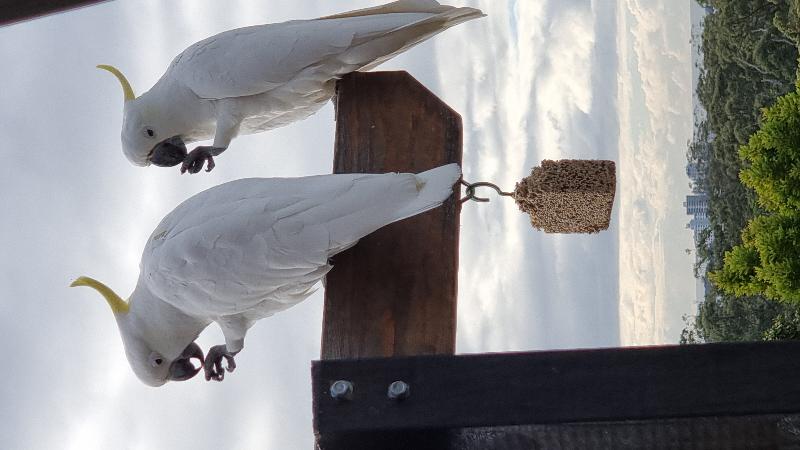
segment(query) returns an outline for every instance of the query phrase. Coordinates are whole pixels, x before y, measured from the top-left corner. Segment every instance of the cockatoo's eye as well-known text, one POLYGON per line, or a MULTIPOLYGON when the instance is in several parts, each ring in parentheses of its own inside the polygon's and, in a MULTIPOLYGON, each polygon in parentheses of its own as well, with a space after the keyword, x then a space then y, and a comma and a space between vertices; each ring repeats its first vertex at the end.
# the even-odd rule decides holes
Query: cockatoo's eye
POLYGON ((156 134, 153 128, 149 127, 145 127, 143 130, 145 136, 149 138, 155 138, 156 136, 156 134))
POLYGON ((149 361, 152 367, 156 367, 160 366, 163 362, 163 357, 159 354, 156 352, 152 352, 149 356, 149 361))

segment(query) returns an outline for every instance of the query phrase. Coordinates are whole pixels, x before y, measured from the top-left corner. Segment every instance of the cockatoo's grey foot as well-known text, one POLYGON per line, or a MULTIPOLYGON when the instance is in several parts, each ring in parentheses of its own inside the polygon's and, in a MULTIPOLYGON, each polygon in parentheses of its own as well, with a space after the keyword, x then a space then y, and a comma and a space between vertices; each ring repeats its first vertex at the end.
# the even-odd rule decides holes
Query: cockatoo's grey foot
POLYGON ((226 149, 224 148, 209 146, 198 146, 188 154, 184 160, 180 170, 182 174, 188 172, 194 174, 200 172, 207 160, 207 165, 206 172, 210 172, 215 167, 215 163, 213 157, 222 153, 226 149))
POLYGON ((225 370, 232 373, 236 367, 234 356, 239 352, 228 352, 225 345, 218 345, 210 348, 206 356, 204 365, 205 377, 207 381, 213 380, 218 381, 222 381, 224 378, 225 370), (224 358, 226 362, 226 368, 223 370, 222 363, 224 358))

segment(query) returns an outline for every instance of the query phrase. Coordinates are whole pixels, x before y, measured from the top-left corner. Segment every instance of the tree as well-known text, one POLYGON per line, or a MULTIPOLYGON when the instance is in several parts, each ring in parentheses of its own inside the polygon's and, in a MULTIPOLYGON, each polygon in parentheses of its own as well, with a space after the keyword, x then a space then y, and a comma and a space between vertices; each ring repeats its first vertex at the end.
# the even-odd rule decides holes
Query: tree
POLYGON ((759 255, 757 249, 749 245, 740 245, 725 253, 724 258, 724 264, 722 270, 710 273, 710 278, 714 284, 727 293, 738 296, 757 295, 764 292, 766 288, 758 277, 756 270, 760 262, 759 255))
POLYGON ((724 254, 724 267, 708 276, 722 290, 733 295, 764 295, 770 298, 800 303, 800 94, 796 91, 779 98, 775 105, 764 110, 760 128, 738 152, 745 165, 740 174, 742 182, 756 191, 758 204, 765 209, 764 214, 751 219, 741 235, 742 243, 724 254))
POLYGON ((744 162, 739 156, 739 148, 748 143, 751 134, 757 131, 762 108, 770 106, 778 97, 794 89, 797 67, 798 48, 775 24, 788 22, 789 5, 786 0, 707 0, 702 4, 713 7, 713 12, 705 17, 702 48, 703 64, 697 94, 707 113, 705 121, 699 124, 688 152, 690 162, 696 162, 701 171, 698 188, 709 195, 710 238, 698 245, 698 253, 708 265, 709 271, 718 269, 723 266, 724 253, 741 242, 741 231, 752 217, 762 213, 753 190, 742 184, 739 174, 744 162))
MULTIPOLYGON (((800 43, 800 2, 790 0, 788 8, 779 10, 774 19, 773 22, 776 28, 783 34, 796 43, 800 43)), ((777 4, 780 0, 769 0, 772 2, 777 4)))
POLYGON ((770 328, 766 330, 763 336, 764 340, 800 340, 800 312, 796 309, 794 310, 786 311, 779 314, 774 320, 770 328))
MULTIPOLYGON (((800 309, 795 303, 781 302, 765 298, 766 292, 791 291, 792 253, 796 248, 790 219, 776 218, 750 225, 752 218, 767 214, 779 214, 760 203, 754 185, 744 185, 739 171, 755 166, 748 159, 740 157, 740 147, 750 144, 752 134, 759 130, 759 120, 768 121, 762 110, 770 106, 781 96, 796 89, 800 6, 800 0, 696 0, 700 5, 711 8, 705 19, 702 47, 703 63, 697 94, 707 113, 699 122, 687 152, 687 159, 701 171, 694 188, 709 195, 709 228, 702 233, 697 243, 696 276, 705 268, 710 273, 717 273, 723 284, 737 287, 739 294, 729 293, 712 286, 693 320, 688 320, 681 337, 682 343, 756 340, 775 335, 785 336, 792 323, 790 312, 800 309)), ((765 171, 776 178, 774 189, 785 189, 792 173, 781 179, 778 171, 765 171)), ((761 149, 766 162, 773 156, 765 145, 761 149)), ((800 149, 799 145, 782 145, 786 149, 800 149)))
POLYGON ((761 294, 772 299, 800 303, 800 214, 773 214, 756 217, 748 225, 741 235, 744 243, 725 253, 723 269, 709 274, 711 281, 724 292, 733 295, 752 295, 761 294))
POLYGON ((765 333, 772 325, 776 317, 783 312, 795 310, 796 306, 771 301, 759 296, 735 297, 713 289, 706 294, 705 301, 699 305, 697 315, 691 320, 687 317, 683 317, 688 326, 681 333, 681 343, 747 341, 754 341, 763 339, 765 333))
POLYGON ((751 137, 748 144, 740 149, 740 155, 747 164, 739 176, 745 185, 754 189, 758 196, 758 203, 767 210, 778 213, 795 214, 800 208, 800 94, 796 91, 779 98, 773 107, 765 109, 760 130, 751 137))

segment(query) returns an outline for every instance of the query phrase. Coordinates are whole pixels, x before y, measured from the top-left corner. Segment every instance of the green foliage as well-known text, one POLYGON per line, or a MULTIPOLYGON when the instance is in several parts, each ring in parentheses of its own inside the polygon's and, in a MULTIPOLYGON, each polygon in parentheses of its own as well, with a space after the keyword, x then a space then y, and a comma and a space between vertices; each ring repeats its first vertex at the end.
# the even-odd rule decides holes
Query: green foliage
POLYGON ((760 216, 752 220, 742 234, 743 244, 735 247, 725 254, 724 265, 721 270, 709 274, 711 281, 726 293, 734 295, 754 295, 761 294, 772 299, 800 303, 800 214, 775 214, 760 216))
POLYGON ((710 230, 715 239, 707 239, 705 252, 698 248, 698 254, 704 255, 712 270, 722 267, 724 252, 741 243, 740 233, 750 218, 760 213, 754 192, 743 185, 739 178, 743 163, 738 154, 739 148, 747 143, 751 134, 757 130, 761 110, 794 88, 798 54, 796 44, 774 24, 788 24, 790 5, 784 0, 707 0, 704 5, 713 7, 714 12, 705 17, 702 48, 704 61, 697 93, 707 113, 706 121, 698 126, 687 156, 690 162, 697 162, 704 174, 699 188, 708 194, 710 230))
MULTIPOLYGON (((697 246, 698 263, 695 269, 698 273, 703 267, 715 274, 718 283, 736 287, 730 294, 712 287, 693 319, 686 318, 687 326, 681 337, 681 343, 757 340, 772 336, 784 336, 796 321, 798 305, 791 303, 774 301, 764 296, 796 290, 790 274, 798 272, 791 262, 797 260, 797 236, 785 218, 763 219, 747 226, 751 219, 764 213, 779 214, 758 202, 755 190, 771 189, 781 192, 794 192, 781 182, 780 170, 765 170, 777 162, 769 158, 793 158, 797 154, 769 154, 767 143, 772 142, 771 149, 798 149, 800 146, 788 144, 786 135, 758 137, 764 142, 754 143, 749 136, 758 130, 762 110, 796 88, 800 7, 800 0, 696 0, 700 5, 712 7, 712 12, 705 19, 702 48, 704 61, 697 93, 707 113, 706 121, 696 125, 696 131, 687 153, 687 159, 698 166, 702 174, 693 189, 708 194, 710 228, 700 236, 697 246), (739 150, 743 145, 752 146, 753 158, 764 158, 764 166, 739 157, 739 150), (745 185, 740 178, 741 169, 752 169, 756 183, 745 185), (759 171, 772 173, 776 180, 765 182, 759 171)), ((797 101, 796 96, 775 107, 775 123, 797 101)), ((796 172, 784 176, 784 182, 797 176, 796 172)), ((766 114, 762 119, 768 123, 771 119, 766 114)), ((791 122, 784 119, 784 128, 791 122)))
POLYGON ((764 291, 765 287, 757 277, 756 269, 760 261, 757 249, 750 246, 740 245, 735 247, 724 255, 724 264, 721 270, 709 274, 711 281, 722 290, 730 294, 738 296, 757 295, 764 291))
MULTIPOLYGON (((783 34, 796 43, 800 43, 800 2, 794 0, 789 2, 788 8, 784 10, 779 10, 773 20, 774 26, 783 34)), ((769 0, 776 4, 778 0, 769 0)))
POLYGON ((769 329, 764 332, 763 339, 766 340, 800 340, 800 310, 792 310, 783 312, 776 317, 769 329))
POLYGON ((800 94, 796 91, 779 98, 775 105, 764 110, 761 127, 740 150, 740 155, 746 164, 740 175, 742 182, 755 190, 759 205, 766 210, 766 214, 751 219, 742 234, 742 244, 725 253, 723 268, 709 275, 711 280, 724 291, 733 295, 762 295, 778 300, 800 302, 800 94))
POLYGON ((681 343, 748 341, 761 340, 776 318, 782 313, 795 310, 796 306, 771 301, 759 296, 749 296, 739 297, 727 295, 712 289, 706 296, 705 301, 699 305, 697 315, 692 318, 684 317, 687 324, 681 335, 681 343))
POLYGON ((800 209, 800 93, 795 91, 780 98, 774 106, 765 110, 760 130, 751 137, 748 144, 740 149, 740 156, 749 164, 739 175, 744 184, 754 189, 758 195, 758 203, 769 211, 791 214, 800 209))

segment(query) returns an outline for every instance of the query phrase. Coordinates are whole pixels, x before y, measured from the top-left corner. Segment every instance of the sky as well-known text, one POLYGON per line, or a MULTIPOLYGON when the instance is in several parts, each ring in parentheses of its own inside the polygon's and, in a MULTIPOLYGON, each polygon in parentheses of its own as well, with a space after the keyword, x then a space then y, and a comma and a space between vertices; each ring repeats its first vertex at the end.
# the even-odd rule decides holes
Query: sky
MULTIPOLYGON (((310 448, 312 444, 310 381, 310 361, 319 357, 322 291, 297 306, 251 327, 236 370, 221 383, 206 383, 201 377, 152 389, 138 381, 128 366, 116 325, 100 297, 87 290, 66 288, 75 277, 86 274, 101 280, 125 297, 134 289, 144 242, 160 219, 188 196, 229 180, 247 177, 294 176, 331 173, 334 129, 331 104, 311 118, 271 132, 237 138, 211 173, 179 176, 177 169, 133 167, 121 154, 122 99, 118 82, 94 65, 111 63, 124 71, 138 94, 157 81, 172 58, 193 42, 230 28, 324 15, 379 4, 377 0, 232 0, 224 3, 207 0, 125 0, 0 28, 0 59, 9 62, 0 73, 0 134, 3 140, 0 195, 4 209, 0 225, 0 331, 12 364, 0 389, 0 445, 4 448, 197 448, 310 448)), ((611 159, 617 162, 617 192, 610 230, 593 235, 553 235, 535 231, 511 200, 465 205, 462 215, 457 351, 461 353, 663 344, 677 342, 685 315, 694 313, 693 258, 683 250, 694 247, 681 204, 689 189, 684 170, 686 145, 692 133, 692 71, 690 0, 451 0, 453 4, 480 7, 489 17, 457 26, 381 66, 378 70, 407 70, 462 115, 464 126, 464 173, 467 180, 489 180, 509 189, 543 159, 611 159)), ((212 323, 197 341, 204 349, 222 342, 222 333, 212 323)))

